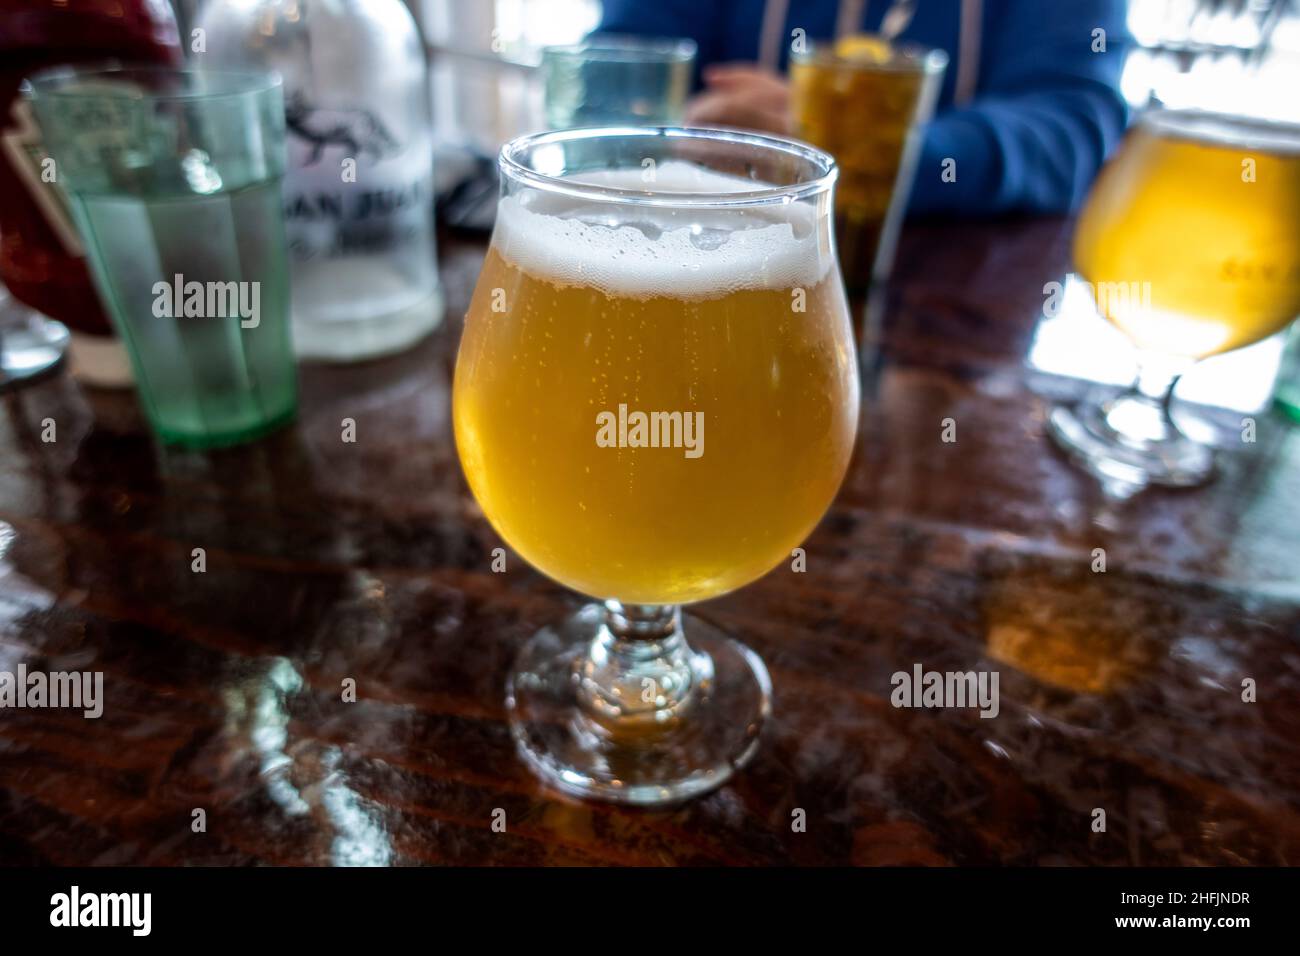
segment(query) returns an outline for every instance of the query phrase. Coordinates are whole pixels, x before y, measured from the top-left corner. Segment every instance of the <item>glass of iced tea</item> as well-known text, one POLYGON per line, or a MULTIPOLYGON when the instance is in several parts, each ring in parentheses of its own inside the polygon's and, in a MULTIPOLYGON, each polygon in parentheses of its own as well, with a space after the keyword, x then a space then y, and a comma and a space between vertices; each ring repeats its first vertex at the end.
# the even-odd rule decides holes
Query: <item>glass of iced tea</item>
POLYGON ((1140 372, 1132 388, 1116 396, 1090 396, 1077 405, 1053 409, 1048 431, 1076 462, 1100 478, 1132 485, 1194 486, 1206 480, 1212 472, 1212 450, 1179 431, 1167 410, 1175 382, 1198 360, 1252 344, 1285 328, 1300 312, 1300 126, 1199 111, 1168 110, 1149 113, 1136 124, 1097 179, 1081 214, 1074 239, 1074 264, 1094 295, 1099 311, 1134 343, 1140 372))
POLYGON ((683 623, 680 606, 740 589, 787 560, 830 505, 846 470, 856 429, 859 397, 855 349, 831 234, 832 158, 793 141, 720 130, 624 127, 539 134, 509 143, 501 152, 502 196, 491 245, 465 322, 454 382, 454 423, 459 455, 470 487, 491 524, 523 558, 559 583, 600 601, 561 626, 542 631, 523 648, 509 680, 507 706, 519 749, 536 772, 555 787, 575 795, 645 805, 675 802, 721 785, 752 754, 769 709, 770 681, 757 655, 696 618, 683 623))
POLYGON ((948 58, 945 52, 908 44, 896 44, 879 37, 862 35, 843 38, 832 47, 813 45, 791 56, 790 74, 795 135, 833 154, 841 170, 836 203, 836 235, 846 285, 853 291, 865 290, 873 279, 887 277, 919 154, 921 130, 932 114, 948 58))

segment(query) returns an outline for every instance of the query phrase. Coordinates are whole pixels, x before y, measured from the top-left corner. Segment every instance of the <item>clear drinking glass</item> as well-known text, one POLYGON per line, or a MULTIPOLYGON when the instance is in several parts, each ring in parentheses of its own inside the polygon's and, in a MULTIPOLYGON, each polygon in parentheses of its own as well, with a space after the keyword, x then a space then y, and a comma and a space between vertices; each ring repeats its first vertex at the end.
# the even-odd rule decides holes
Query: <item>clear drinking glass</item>
POLYGON ((1080 217, 1074 240, 1075 267, 1090 286, 1101 313, 1128 336, 1138 350, 1139 375, 1133 387, 1118 396, 1093 395, 1075 407, 1055 407, 1049 418, 1049 434, 1083 467, 1104 481, 1139 487, 1147 485, 1192 486, 1209 479, 1213 464, 1212 450, 1179 431, 1168 408, 1177 379, 1200 359, 1255 343, 1285 328, 1300 312, 1300 126, 1199 111, 1168 110, 1149 113, 1138 122, 1097 179, 1080 217))
POLYGON ((573 45, 545 47, 542 59, 546 122, 551 129, 627 124, 648 125, 674 125, 683 122, 697 48, 693 40, 600 34, 573 45))
POLYGON ((832 236, 833 159, 792 141, 718 130, 613 128, 547 133, 515 140, 501 151, 502 198, 489 252, 466 319, 453 388, 457 448, 470 486, 492 525, 520 555, 548 576, 599 601, 559 627, 543 630, 523 648, 510 677, 507 702, 514 734, 525 759, 549 783, 572 794, 643 805, 676 801, 717 787, 752 754, 770 705, 769 679, 759 657, 695 617, 684 623, 679 606, 738 589, 788 560, 834 498, 849 460, 859 411, 855 349, 832 236))
POLYGON ((60 186, 68 196, 99 294, 130 356, 142 404, 161 441, 194 447, 224 445, 255 438, 289 421, 296 411, 296 375, 288 325, 289 286, 279 186, 285 168, 284 111, 278 78, 271 74, 199 72, 162 68, 116 69, 58 68, 32 79, 30 94, 60 186))
POLYGON ((873 280, 887 278, 912 185, 924 128, 931 118, 948 60, 946 52, 911 44, 896 44, 874 36, 851 36, 833 46, 813 45, 791 56, 790 73, 794 135, 833 154, 842 172, 837 187, 836 233, 847 286, 852 290, 865 290, 873 280))

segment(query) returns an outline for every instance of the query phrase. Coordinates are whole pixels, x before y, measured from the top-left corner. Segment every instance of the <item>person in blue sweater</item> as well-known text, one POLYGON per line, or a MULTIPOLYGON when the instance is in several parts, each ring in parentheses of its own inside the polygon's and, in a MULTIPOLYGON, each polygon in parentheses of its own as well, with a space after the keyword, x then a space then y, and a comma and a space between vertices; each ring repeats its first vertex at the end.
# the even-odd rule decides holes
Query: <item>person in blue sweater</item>
POLYGON ((1082 199, 1101 164, 1123 134, 1128 112, 1117 85, 1131 39, 1126 28, 1126 0, 634 0, 605 0, 600 32, 691 37, 698 45, 703 89, 691 100, 687 120, 689 124, 735 126, 789 134, 789 90, 784 75, 795 29, 814 42, 860 32, 881 33, 882 24, 901 41, 945 49, 950 58, 935 118, 927 129, 909 207, 911 212, 984 215, 1013 211, 1052 213, 1071 211, 1082 199), (956 181, 945 182, 941 176, 945 158, 956 159, 956 181))

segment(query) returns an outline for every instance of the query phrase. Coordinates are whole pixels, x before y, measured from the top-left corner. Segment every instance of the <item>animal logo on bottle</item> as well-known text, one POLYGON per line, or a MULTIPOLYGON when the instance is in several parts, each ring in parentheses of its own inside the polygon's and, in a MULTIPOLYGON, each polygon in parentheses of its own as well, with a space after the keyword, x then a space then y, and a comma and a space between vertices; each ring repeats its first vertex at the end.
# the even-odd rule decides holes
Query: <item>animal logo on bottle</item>
POLYGON ((381 119, 372 111, 365 109, 328 109, 313 107, 302 91, 295 91, 286 101, 286 128, 310 149, 302 164, 308 167, 319 162, 326 148, 332 146, 341 147, 348 156, 360 159, 368 155, 377 161, 401 152, 401 145, 392 135, 381 119))

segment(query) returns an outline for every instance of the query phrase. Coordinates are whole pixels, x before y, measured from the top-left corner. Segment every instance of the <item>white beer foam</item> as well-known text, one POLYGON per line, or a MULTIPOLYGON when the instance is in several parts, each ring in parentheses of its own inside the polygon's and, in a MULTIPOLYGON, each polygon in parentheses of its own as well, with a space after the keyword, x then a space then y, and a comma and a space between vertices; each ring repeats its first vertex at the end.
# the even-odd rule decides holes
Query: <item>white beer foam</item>
POLYGON ((1253 149, 1276 155, 1291 156, 1300 153, 1300 125, 1246 117, 1226 116, 1219 114, 1194 110, 1161 110, 1149 114, 1145 121, 1155 130, 1173 138, 1188 140, 1208 146, 1222 146, 1234 149, 1253 149))
MULTIPOLYGON (((817 284, 832 266, 830 250, 818 226, 815 209, 806 203, 741 208, 691 207, 646 207, 586 200, 527 189, 500 202, 493 241, 500 253, 522 270, 560 285, 591 285, 612 296, 634 297, 719 298, 736 291, 759 289, 781 290, 817 284)), ((641 169, 592 171, 570 179, 575 182, 660 193, 741 192, 764 188, 765 184, 713 172, 686 162, 672 161, 659 164, 652 184, 644 182, 641 169)))

